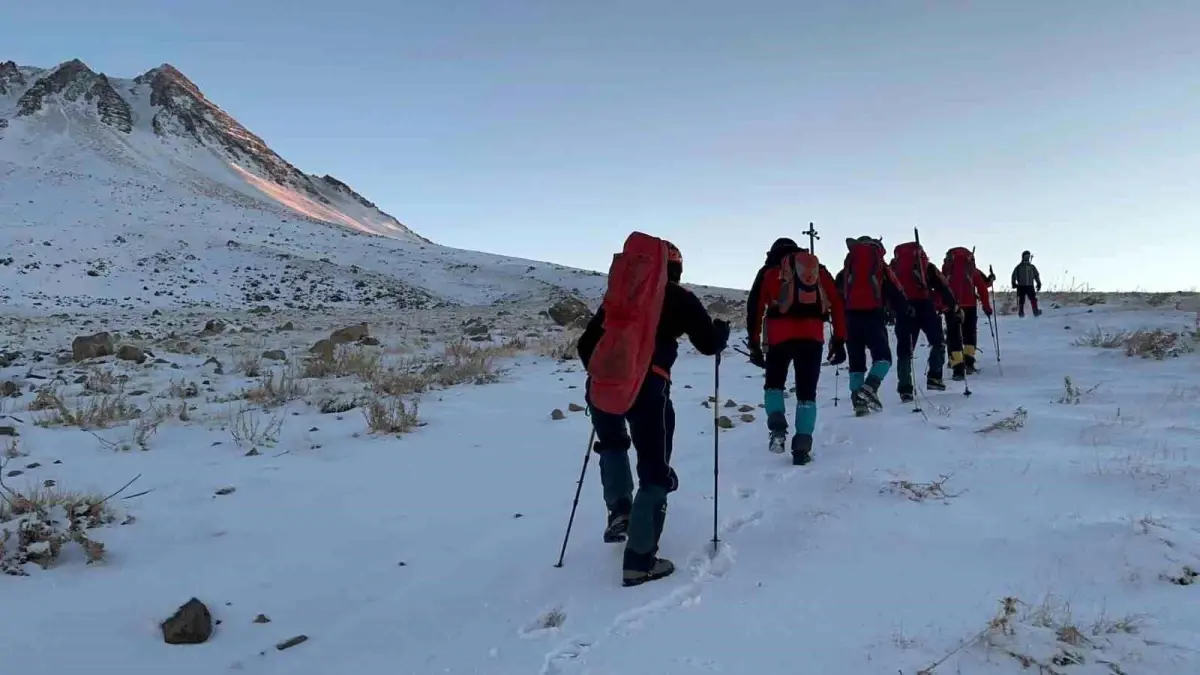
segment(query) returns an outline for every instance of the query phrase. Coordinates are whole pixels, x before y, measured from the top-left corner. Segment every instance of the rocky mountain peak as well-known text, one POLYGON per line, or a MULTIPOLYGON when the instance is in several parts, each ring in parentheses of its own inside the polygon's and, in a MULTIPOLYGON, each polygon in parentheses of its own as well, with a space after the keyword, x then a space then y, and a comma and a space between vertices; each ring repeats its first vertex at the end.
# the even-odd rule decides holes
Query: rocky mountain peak
POLYGON ((26 85, 26 80, 16 65, 13 61, 0 62, 0 95, 8 94, 17 88, 22 88, 26 85))

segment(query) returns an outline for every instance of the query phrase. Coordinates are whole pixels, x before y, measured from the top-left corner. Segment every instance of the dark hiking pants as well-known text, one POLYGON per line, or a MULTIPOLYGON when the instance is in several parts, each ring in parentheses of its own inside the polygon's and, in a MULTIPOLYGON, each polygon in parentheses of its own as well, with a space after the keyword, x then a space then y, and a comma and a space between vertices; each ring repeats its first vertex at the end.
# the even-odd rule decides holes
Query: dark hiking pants
POLYGON ((927 363, 927 378, 940 380, 943 376, 943 367, 946 357, 946 346, 941 317, 930 300, 915 300, 910 303, 915 315, 901 317, 896 324, 895 333, 897 341, 897 391, 901 394, 912 394, 914 390, 913 358, 919 336, 923 333, 930 347, 927 363))
POLYGON ((816 394, 824 348, 824 343, 811 340, 790 340, 770 347, 767 351, 764 384, 764 405, 767 415, 768 428, 774 433, 786 433, 788 426, 785 409, 784 394, 789 368, 793 369, 796 389, 795 434, 812 436, 816 421, 816 394))
POLYGON ((846 312, 847 339, 846 343, 850 389, 851 393, 857 392, 866 383, 870 383, 877 391, 890 369, 892 358, 884 310, 852 310, 846 312), (869 374, 865 357, 870 353, 872 363, 869 374))
POLYGON ((951 313, 947 313, 947 341, 949 350, 950 364, 956 373, 960 372, 966 364, 974 365, 976 353, 978 332, 978 307, 968 307, 963 309, 963 317, 960 321, 957 316, 951 313))
POLYGON ((678 479, 670 464, 675 423, 675 414, 670 395, 670 382, 654 373, 648 375, 631 409, 624 415, 613 415, 589 406, 592 423, 596 433, 595 449, 598 455, 604 498, 610 512, 629 512, 628 536, 625 552, 625 569, 649 570, 654 563, 665 519, 668 494, 678 489, 678 479), (635 496, 628 452, 631 445, 636 451, 638 488, 635 496))
POLYGON ((1017 285, 1018 308, 1020 317, 1024 315, 1026 299, 1028 299, 1035 314, 1039 313, 1038 305, 1037 292, 1034 286, 1030 285, 1017 285))

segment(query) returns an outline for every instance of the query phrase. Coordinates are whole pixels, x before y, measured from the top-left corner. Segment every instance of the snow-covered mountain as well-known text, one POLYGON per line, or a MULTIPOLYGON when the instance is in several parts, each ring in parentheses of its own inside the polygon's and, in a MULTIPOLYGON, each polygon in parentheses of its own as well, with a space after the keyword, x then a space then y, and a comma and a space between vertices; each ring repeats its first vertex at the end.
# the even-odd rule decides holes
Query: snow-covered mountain
POLYGON ((111 78, 74 59, 49 70, 0 62, 0 295, 7 307, 38 310, 103 306, 137 309, 207 304, 228 306, 263 305, 306 309, 359 303, 411 308, 441 304, 492 304, 575 293, 595 299, 603 290, 603 277, 595 272, 439 246, 410 229, 335 177, 303 173, 202 94, 198 87, 174 67, 164 64, 132 79, 111 78))

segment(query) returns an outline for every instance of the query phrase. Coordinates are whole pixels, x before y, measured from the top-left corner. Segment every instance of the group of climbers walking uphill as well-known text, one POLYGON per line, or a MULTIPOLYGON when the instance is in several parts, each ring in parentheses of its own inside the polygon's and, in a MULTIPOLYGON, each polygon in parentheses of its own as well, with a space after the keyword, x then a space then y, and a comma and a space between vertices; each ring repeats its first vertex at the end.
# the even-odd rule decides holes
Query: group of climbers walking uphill
MULTIPOLYGON (((947 359, 955 381, 977 372, 978 309, 991 321, 993 314, 990 290, 995 274, 983 275, 970 248, 949 248, 940 268, 930 261, 914 229, 915 240, 896 245, 889 263, 882 240, 866 236, 846 239, 847 252, 835 276, 812 250, 816 233, 810 226, 807 250, 788 237, 775 240, 751 285, 746 310, 747 356, 764 371, 763 397, 770 451, 781 454, 790 450, 793 465, 810 463, 817 420, 817 389, 823 362, 836 366, 848 362, 850 400, 856 417, 883 410, 881 390, 896 358, 897 393, 903 402, 915 397, 914 363, 918 337, 923 333, 929 346, 924 380, 927 390, 946 390, 943 375, 947 359), (790 426, 785 402, 789 368, 794 376, 794 422, 790 426), (893 356, 887 326, 894 325, 897 347, 893 356), (826 349, 826 323, 833 327, 826 349)), ((624 542, 623 583, 629 587, 672 574, 675 565, 657 555, 666 515, 668 495, 680 487, 670 463, 676 418, 671 398, 671 369, 677 357, 679 340, 685 335, 701 354, 717 357, 718 386, 721 352, 728 346, 730 324, 712 317, 697 297, 681 285, 683 259, 678 247, 663 239, 634 231, 613 259, 602 305, 592 317, 578 343, 578 353, 587 372, 586 400, 593 433, 583 467, 593 451, 599 459, 603 497, 608 513, 604 542, 624 542), (628 453, 636 450, 636 492, 628 453)), ((1023 305, 1028 297, 1036 317, 1040 278, 1027 251, 1011 277, 1023 305)))

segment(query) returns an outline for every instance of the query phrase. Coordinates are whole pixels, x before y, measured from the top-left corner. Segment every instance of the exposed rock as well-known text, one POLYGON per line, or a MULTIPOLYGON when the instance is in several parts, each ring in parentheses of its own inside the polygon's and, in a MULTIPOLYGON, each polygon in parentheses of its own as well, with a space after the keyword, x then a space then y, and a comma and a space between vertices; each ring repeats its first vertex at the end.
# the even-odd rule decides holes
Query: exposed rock
POLYGON ((0 396, 7 397, 15 397, 21 395, 20 387, 13 381, 9 380, 10 381, 4 381, 0 386, 0 396))
POLYGON ((146 354, 144 350, 136 346, 126 344, 121 346, 117 352, 117 358, 121 360, 132 361, 140 364, 145 362, 147 358, 146 354))
POLYGON ((568 405, 568 410, 571 412, 581 412, 587 409, 586 408, 576 403, 573 402, 568 405))
POLYGON ((224 374, 223 364, 220 360, 215 357, 210 357, 204 362, 203 367, 206 367, 210 365, 214 365, 215 367, 213 372, 218 375, 224 374))
POLYGON ((236 487, 227 487, 216 490, 215 494, 219 496, 229 495, 236 491, 236 487))
POLYGON ((20 352, 0 352, 0 367, 5 368, 12 365, 24 355, 20 352))
POLYGON ((565 327, 579 327, 586 324, 593 314, 587 304, 577 297, 569 296, 554 303, 547 311, 548 315, 557 325, 565 327))
POLYGON ((114 351, 113 338, 108 332, 101 332, 92 335, 76 337, 72 344, 72 360, 78 361, 112 355, 114 351))
POLYGON ((739 314, 744 311, 744 307, 738 303, 722 298, 717 298, 710 303, 707 307, 708 312, 715 317, 735 315, 739 314))
POLYGON ((747 423, 753 423, 756 419, 755 415, 750 413, 742 414, 740 418, 742 422, 747 423))
POLYGON ((329 340, 334 345, 357 342, 368 336, 370 331, 366 322, 336 330, 331 333, 329 340))
POLYGON ((295 329, 294 323, 292 321, 288 321, 283 324, 279 326, 277 330, 282 331, 294 331, 295 329))
POLYGON ((268 350, 263 352, 262 357, 264 359, 278 361, 287 361, 287 355, 285 351, 277 349, 275 350, 268 350))
POLYGON ((309 638, 305 635, 299 635, 275 645, 277 650, 282 651, 306 642, 309 638))
POLYGON ((174 615, 161 624, 164 641, 168 644, 200 644, 205 642, 211 637, 213 629, 213 620, 209 609, 200 601, 194 597, 180 607, 174 615))
POLYGON ((734 427, 734 425, 731 419, 725 416, 719 416, 717 423, 718 427, 724 429, 730 429, 734 427))
POLYGON ((367 335, 369 336, 365 336, 358 341, 358 344, 364 346, 378 346, 381 344, 379 339, 375 337, 367 335))
POLYGON ((258 614, 252 622, 258 624, 263 624, 270 623, 271 619, 264 614, 258 614))
POLYGON ((560 409, 554 409, 551 413, 551 420, 562 420, 566 418, 566 414, 560 409))
POLYGON ((734 408, 738 406, 738 405, 733 399, 729 399, 725 402, 724 407, 727 408, 734 408))
POLYGON ((323 339, 318 341, 309 349, 309 353, 316 355, 323 360, 332 361, 334 357, 334 343, 328 339, 323 339))
POLYGON ((226 324, 219 320, 208 320, 203 330, 199 333, 199 337, 209 337, 220 334, 226 330, 226 324))
POLYGON ((746 413, 753 412, 755 409, 755 407, 751 405, 745 404, 739 407, 738 411, 742 413, 746 413))

